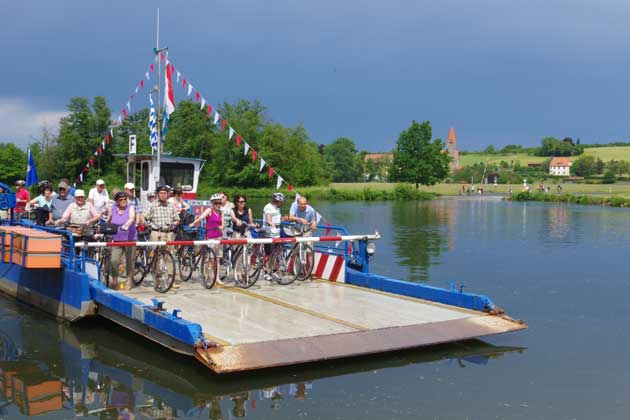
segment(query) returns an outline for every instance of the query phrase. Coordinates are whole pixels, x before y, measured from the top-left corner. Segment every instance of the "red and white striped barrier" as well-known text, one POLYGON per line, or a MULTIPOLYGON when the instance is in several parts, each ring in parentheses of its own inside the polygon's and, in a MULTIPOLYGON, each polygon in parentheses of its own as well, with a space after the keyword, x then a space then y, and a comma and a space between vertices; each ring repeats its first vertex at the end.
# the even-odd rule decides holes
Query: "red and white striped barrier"
POLYGON ((256 238, 228 239, 222 240, 216 239, 185 241, 131 241, 109 242, 76 242, 74 246, 78 248, 87 247, 111 247, 148 246, 152 247, 157 246, 190 246, 213 245, 221 244, 226 245, 263 244, 284 243, 290 243, 303 242, 307 243, 322 242, 357 241, 358 240, 376 240, 380 239, 379 233, 371 235, 356 235, 334 236, 308 237, 270 238, 256 238))
POLYGON ((313 273, 312 272, 313 277, 328 280, 334 282, 345 282, 345 259, 343 256, 339 255, 325 253, 315 252, 315 259, 313 273))

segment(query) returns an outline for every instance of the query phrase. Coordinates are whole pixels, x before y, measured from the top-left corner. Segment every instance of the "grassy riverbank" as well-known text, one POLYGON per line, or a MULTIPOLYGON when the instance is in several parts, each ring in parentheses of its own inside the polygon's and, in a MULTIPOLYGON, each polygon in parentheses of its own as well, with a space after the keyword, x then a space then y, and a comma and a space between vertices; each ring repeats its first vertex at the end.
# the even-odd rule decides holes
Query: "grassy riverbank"
POLYGON ((560 203, 572 204, 595 205, 615 207, 630 207, 630 198, 618 196, 602 196, 584 195, 564 194, 542 193, 533 193, 521 192, 512 196, 512 201, 536 201, 560 203))
MULTIPOLYGON (((442 183, 431 186, 421 186, 416 190, 415 186, 411 184, 379 183, 333 183, 327 186, 301 187, 295 189, 301 194, 316 200, 349 201, 382 201, 405 200, 428 200, 443 196, 454 196, 459 195, 462 189, 462 184, 448 183, 442 183)), ((610 185, 598 184, 562 184, 562 194, 556 194, 555 185, 550 185, 553 196, 600 196, 601 199, 612 198, 630 199, 630 183, 619 183, 610 185)), ((200 186, 199 198, 206 198, 216 191, 225 191, 232 195, 238 192, 243 193, 252 198, 267 198, 279 190, 272 188, 242 189, 227 187, 214 187, 200 186)), ((511 189, 515 194, 522 192, 523 184, 499 184, 496 188, 492 185, 484 185, 484 193, 507 195, 511 189)), ((282 188, 283 192, 291 197, 294 193, 282 188)), ((536 184, 531 187, 536 188, 536 184)))

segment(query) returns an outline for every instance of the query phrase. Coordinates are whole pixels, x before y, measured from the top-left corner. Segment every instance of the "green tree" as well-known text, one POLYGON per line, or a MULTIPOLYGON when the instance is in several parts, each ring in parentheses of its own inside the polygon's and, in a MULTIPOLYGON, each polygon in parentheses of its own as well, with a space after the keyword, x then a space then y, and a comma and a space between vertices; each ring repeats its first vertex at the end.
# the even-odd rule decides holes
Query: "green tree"
POLYGON ((594 157, 589 155, 587 155, 579 158, 574 161, 571 167, 571 171, 576 175, 586 177, 592 175, 596 173, 596 161, 594 157))
POLYGON ((450 161, 449 155, 443 152, 444 145, 441 139, 431 141, 432 133, 430 122, 426 121, 421 124, 413 120, 411 127, 400 134, 394 153, 393 161, 390 173, 390 178, 395 181, 410 182, 415 184, 418 189, 419 184, 428 185, 433 185, 447 177, 449 170, 448 165, 450 161))
POLYGON ((605 184, 612 184, 616 182, 616 177, 613 171, 609 170, 607 170, 604 174, 602 183, 603 182, 605 184))
POLYGON ((496 149, 493 145, 489 145, 484 149, 482 153, 487 154, 494 154, 496 153, 496 149))
POLYGON ((0 181, 9 185, 12 186, 17 179, 24 179, 26 172, 27 158, 26 153, 11 143, 0 143, 0 181))
POLYGON ((324 151, 324 160, 328 168, 332 175, 331 179, 335 182, 356 182, 361 180, 363 168, 361 158, 357 151, 355 143, 350 138, 342 137, 335 140, 331 143, 325 146, 324 151))

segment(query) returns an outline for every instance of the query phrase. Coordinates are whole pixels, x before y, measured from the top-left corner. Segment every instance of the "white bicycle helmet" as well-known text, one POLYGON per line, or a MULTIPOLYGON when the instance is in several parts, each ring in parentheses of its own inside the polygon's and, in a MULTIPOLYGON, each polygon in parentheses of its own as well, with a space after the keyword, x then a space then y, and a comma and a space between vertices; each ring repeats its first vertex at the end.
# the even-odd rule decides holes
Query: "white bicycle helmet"
POLYGON ((285 201, 285 197, 283 193, 278 192, 273 194, 272 199, 273 200, 280 202, 284 202, 285 201))
POLYGON ((215 193, 210 197, 210 201, 221 201, 223 196, 222 195, 221 193, 215 193))

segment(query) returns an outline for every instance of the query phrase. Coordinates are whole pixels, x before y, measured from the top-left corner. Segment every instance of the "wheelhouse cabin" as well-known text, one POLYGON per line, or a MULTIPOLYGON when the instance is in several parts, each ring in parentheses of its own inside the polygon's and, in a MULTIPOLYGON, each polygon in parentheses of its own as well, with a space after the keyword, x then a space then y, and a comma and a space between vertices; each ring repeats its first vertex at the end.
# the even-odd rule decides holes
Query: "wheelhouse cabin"
POLYGON ((156 186, 165 184, 174 187, 180 187, 184 190, 183 198, 188 199, 196 199, 196 192, 198 187, 199 175, 206 161, 202 159, 183 157, 175 157, 168 154, 160 154, 160 167, 158 172, 157 159, 157 155, 153 154, 128 154, 126 155, 115 155, 127 159, 127 182, 134 183, 142 201, 146 201, 149 193, 155 190, 156 186))

